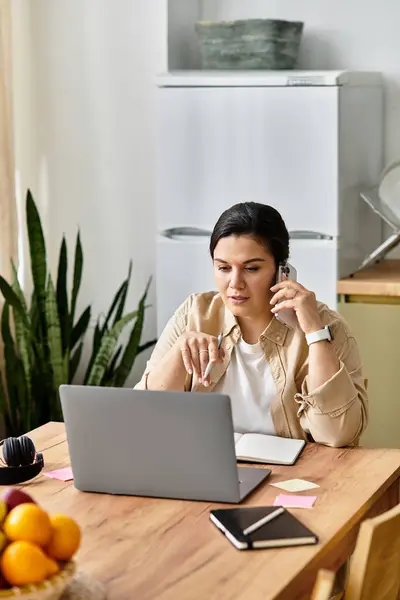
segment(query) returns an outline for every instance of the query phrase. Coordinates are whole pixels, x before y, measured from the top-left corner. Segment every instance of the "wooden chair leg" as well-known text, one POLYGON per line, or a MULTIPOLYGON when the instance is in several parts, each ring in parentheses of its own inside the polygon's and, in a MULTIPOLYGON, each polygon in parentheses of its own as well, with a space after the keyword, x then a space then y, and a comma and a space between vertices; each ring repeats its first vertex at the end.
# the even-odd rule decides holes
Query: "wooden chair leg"
POLYGON ((335 576, 334 572, 329 571, 325 569, 319 569, 317 577, 313 590, 311 600, 330 600, 332 596, 333 588, 334 588, 335 576))

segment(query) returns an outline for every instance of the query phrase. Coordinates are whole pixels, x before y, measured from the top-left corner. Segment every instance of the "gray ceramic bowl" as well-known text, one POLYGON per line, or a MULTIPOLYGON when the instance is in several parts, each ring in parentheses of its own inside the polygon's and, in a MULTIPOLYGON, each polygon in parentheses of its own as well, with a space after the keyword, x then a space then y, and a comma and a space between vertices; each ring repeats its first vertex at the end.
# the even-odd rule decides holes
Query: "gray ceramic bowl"
POLYGON ((197 21, 195 27, 201 48, 202 64, 203 69, 274 69, 283 70, 296 68, 304 24, 303 22, 268 19, 247 19, 249 20, 225 21, 214 22, 210 21, 197 21))

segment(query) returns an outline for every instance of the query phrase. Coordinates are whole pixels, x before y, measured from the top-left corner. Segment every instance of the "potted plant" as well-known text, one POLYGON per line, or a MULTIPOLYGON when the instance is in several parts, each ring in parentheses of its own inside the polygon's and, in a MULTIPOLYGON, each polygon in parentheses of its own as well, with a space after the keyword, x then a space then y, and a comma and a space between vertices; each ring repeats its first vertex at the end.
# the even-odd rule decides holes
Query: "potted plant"
MULTIPOLYGON (((29 303, 20 285, 17 272, 13 264, 13 281, 9 284, 0 274, 0 291, 5 299, 1 317, 1 332, 4 348, 4 367, 0 377, 0 412, 3 416, 7 435, 19 435, 51 420, 62 420, 62 415, 58 391, 61 384, 72 382, 80 364, 84 342, 91 319, 91 306, 87 306, 80 316, 76 317, 77 300, 82 279, 84 259, 79 230, 76 238, 73 273, 72 292, 68 294, 67 283, 68 251, 65 235, 62 240, 59 254, 57 278, 55 284, 47 265, 46 248, 40 217, 32 195, 28 189, 26 200, 26 219, 29 244, 33 290, 29 303)), ((122 387, 131 370, 137 355, 154 344, 155 339, 141 345, 141 339, 150 279, 135 311, 124 313, 131 275, 132 267, 130 263, 127 277, 120 286, 105 317, 98 316, 93 334, 91 353, 83 380, 83 384, 122 387), (126 345, 119 342, 121 334, 130 323, 132 328, 126 345)))

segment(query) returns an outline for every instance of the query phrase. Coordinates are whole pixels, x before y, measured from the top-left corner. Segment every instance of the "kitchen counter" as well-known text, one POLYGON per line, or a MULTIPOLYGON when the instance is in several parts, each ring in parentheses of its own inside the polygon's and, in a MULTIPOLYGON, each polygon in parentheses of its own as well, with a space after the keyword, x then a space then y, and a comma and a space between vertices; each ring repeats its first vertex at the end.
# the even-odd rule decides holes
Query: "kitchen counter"
POLYGON ((361 446, 379 448, 400 448, 400 435, 399 368, 400 310, 400 260, 387 259, 357 273, 353 277, 341 279, 338 283, 338 312, 344 317, 355 337, 361 354, 364 376, 368 380, 369 414, 368 426, 361 438, 361 446))
MULTIPOLYGON (((376 298, 379 297, 386 297, 387 301, 392 299, 392 302, 400 302, 400 260, 392 259, 387 259, 377 264, 357 272, 354 276, 342 279, 338 281, 337 293, 340 295, 358 297, 363 296, 371 297, 369 300, 372 301, 372 297, 376 298)), ((366 297, 364 301, 368 301, 366 297)))

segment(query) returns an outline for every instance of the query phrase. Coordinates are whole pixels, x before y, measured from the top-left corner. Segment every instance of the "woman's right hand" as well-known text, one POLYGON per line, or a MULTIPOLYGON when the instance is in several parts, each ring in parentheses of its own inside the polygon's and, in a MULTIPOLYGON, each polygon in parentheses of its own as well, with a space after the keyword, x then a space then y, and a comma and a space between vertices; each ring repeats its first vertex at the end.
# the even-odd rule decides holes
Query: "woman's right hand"
POLYGON ((203 380, 208 363, 215 364, 222 361, 224 357, 224 351, 222 347, 218 350, 218 338, 201 332, 190 331, 185 333, 179 338, 178 343, 181 353, 184 366, 188 374, 194 373, 205 387, 209 385, 209 377, 205 380, 203 380))

